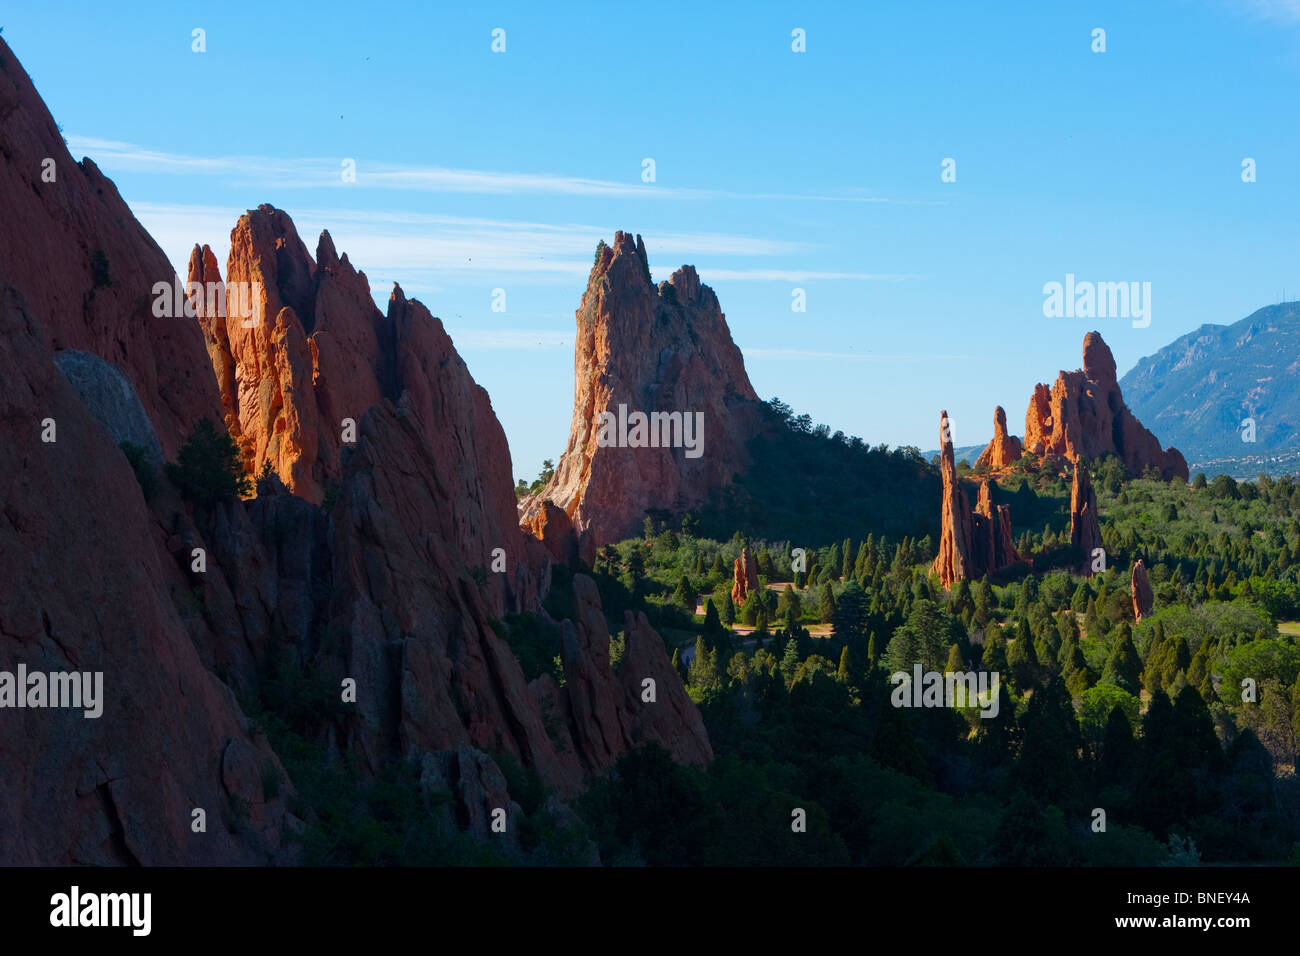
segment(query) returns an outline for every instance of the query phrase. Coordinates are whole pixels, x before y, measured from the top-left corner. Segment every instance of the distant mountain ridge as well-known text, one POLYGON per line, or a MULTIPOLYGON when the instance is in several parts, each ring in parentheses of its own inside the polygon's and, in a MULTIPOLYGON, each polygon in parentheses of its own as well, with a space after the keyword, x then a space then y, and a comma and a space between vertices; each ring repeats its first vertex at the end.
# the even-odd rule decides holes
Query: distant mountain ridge
POLYGON ((1140 361, 1119 381, 1132 410, 1165 440, 1183 450, 1193 470, 1252 477, 1260 472, 1289 473, 1300 469, 1300 301, 1267 306, 1231 325, 1205 324, 1140 361), (1252 437, 1245 420, 1253 421, 1253 442, 1244 439, 1252 437))

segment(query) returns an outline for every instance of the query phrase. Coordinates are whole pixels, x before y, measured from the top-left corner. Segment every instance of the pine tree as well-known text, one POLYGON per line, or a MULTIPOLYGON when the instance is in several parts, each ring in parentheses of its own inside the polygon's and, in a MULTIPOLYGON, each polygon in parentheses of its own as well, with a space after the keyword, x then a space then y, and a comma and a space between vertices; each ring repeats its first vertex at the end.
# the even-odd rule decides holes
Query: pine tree
POLYGON ((819 598, 818 611, 818 616, 821 623, 826 624, 832 622, 836 608, 836 604, 830 582, 823 585, 819 598))
POLYGON ((756 622, 758 612, 761 606, 760 589, 753 589, 748 593, 740 611, 740 618, 746 625, 754 626, 756 622))
POLYGON ((846 644, 842 649, 837 672, 837 677, 842 683, 853 683, 854 668, 849 648, 846 644))
POLYGON ((736 618, 736 609, 729 591, 724 593, 723 604, 721 615, 722 622, 728 627, 734 625, 736 618))
POLYGON ((674 603, 686 610, 690 614, 694 615, 696 606, 697 596, 695 589, 686 575, 682 575, 672 597, 674 603))
POLYGON ((722 633, 724 629, 713 601, 711 597, 706 600, 704 620, 704 631, 709 634, 717 635, 722 633))
POLYGON ((840 578, 847 580, 853 577, 853 553, 851 540, 847 537, 843 542, 841 551, 842 557, 842 564, 840 570, 840 578))
POLYGON ((1118 626, 1112 649, 1104 667, 1100 682, 1112 684, 1137 697, 1141 688, 1142 666, 1132 639, 1131 630, 1127 622, 1123 622, 1118 626))
POLYGON ((232 500, 250 495, 253 486, 245 471, 238 445, 226 432, 218 432, 210 419, 204 417, 196 424, 178 453, 177 462, 165 465, 165 472, 177 486, 185 497, 202 505, 210 505, 222 500, 232 500))
POLYGON ((945 668, 945 673, 956 673, 965 671, 965 665, 959 644, 953 643, 949 650, 947 661, 945 668))

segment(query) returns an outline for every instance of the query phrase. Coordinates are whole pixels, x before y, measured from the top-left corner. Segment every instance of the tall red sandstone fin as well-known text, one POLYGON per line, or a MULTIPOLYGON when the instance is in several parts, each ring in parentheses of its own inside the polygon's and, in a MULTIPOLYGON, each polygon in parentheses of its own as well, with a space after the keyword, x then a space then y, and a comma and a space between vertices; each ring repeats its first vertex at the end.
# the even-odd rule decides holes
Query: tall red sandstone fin
POLYGON ((1167 480, 1188 478, 1187 462, 1175 448, 1162 449, 1156 437, 1139 422, 1124 403, 1116 375, 1116 364, 1112 353, 1098 332, 1092 331, 1084 337, 1082 368, 1071 372, 1061 371, 1050 390, 1043 384, 1037 385, 1026 413, 1024 447, 1038 456, 1060 457, 1074 464, 1106 454, 1117 455, 1131 474, 1139 475, 1152 466, 1167 480))
POLYGON ((748 466, 747 443, 761 428, 761 407, 715 294, 689 265, 678 269, 667 282, 653 284, 644 241, 620 230, 611 244, 601 243, 576 315, 574 408, 567 444, 547 488, 520 503, 520 523, 535 526, 537 513, 548 500, 570 516, 584 554, 637 533, 649 508, 683 511, 702 505, 713 490, 724 486, 748 466), (661 420, 656 436, 668 433, 667 447, 635 447, 635 423, 626 427, 632 415, 679 415, 661 420), (619 436, 601 430, 605 413, 618 423, 619 436), (696 429, 694 453, 686 449, 686 424, 696 429))
POLYGON ((1142 560, 1138 559, 1133 566, 1131 576, 1131 594, 1135 621, 1139 621, 1151 615, 1154 602, 1154 596, 1145 567, 1142 560))
POLYGON ((959 580, 983 578, 1021 559, 1011 541, 1009 505, 993 505, 991 484, 987 479, 980 482, 976 506, 973 510, 956 474, 955 458, 947 412, 941 413, 941 456, 940 468, 943 485, 939 552, 931 569, 946 589, 959 580))
POLYGON ((747 599, 750 592, 759 587, 756 562, 750 554, 749 550, 746 546, 733 564, 733 585, 731 591, 731 597, 734 605, 739 609, 747 599))
POLYGON ((1080 462, 1075 464, 1070 499, 1070 524, 1072 545, 1081 550, 1084 573, 1092 575, 1094 551, 1101 547, 1101 537, 1095 493, 1086 463, 1080 462))
POLYGON ((8 282, 23 293, 33 314, 44 324, 55 350, 71 348, 99 355, 125 373, 153 424, 166 457, 172 460, 196 422, 205 417, 219 424, 222 419, 221 403, 212 376, 194 373, 204 367, 204 339, 198 327, 185 314, 176 271, 121 198, 115 186, 88 158, 77 164, 70 155, 57 126, 16 56, 0 37, 0 57, 7 65, 0 75, 0 136, 4 145, 4 162, 0 163, 0 208, 4 209, 5 228, 0 230, 0 259, 8 282), (42 174, 52 167, 56 179, 48 183, 42 174))

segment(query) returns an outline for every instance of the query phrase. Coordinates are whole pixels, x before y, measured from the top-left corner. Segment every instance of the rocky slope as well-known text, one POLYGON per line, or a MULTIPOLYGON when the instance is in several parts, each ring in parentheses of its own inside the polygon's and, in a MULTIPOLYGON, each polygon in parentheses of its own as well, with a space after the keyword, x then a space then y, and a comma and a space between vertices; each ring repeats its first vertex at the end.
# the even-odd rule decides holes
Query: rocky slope
MULTIPOLYGON (((98 720, 59 710, 0 710, 0 863, 248 864, 286 858, 293 781, 271 787, 284 768, 236 701, 265 691, 268 668, 298 672, 326 689, 299 717, 304 735, 372 772, 399 756, 414 759, 431 787, 453 791, 456 820, 473 831, 510 797, 490 753, 508 753, 560 794, 572 794, 627 747, 656 739, 685 761, 712 757, 702 723, 644 617, 625 621, 627 645, 618 675, 601 672, 598 614, 568 626, 587 636, 565 652, 575 676, 563 688, 527 680, 494 621, 508 610, 536 609, 549 583, 550 557, 517 527, 508 448, 485 391, 476 385, 436 317, 395 287, 385 315, 374 307, 367 282, 323 233, 312 258, 286 214, 267 205, 251 211, 234 227, 225 281, 250 292, 250 313, 220 309, 203 294, 170 299, 171 318, 153 317, 154 285, 173 276, 161 253, 91 163, 73 164, 25 74, 0 41, 0 200, 12 214, 0 246, 0 371, 8 387, 0 397, 0 484, 4 505, 0 528, 0 668, 103 671, 105 710, 98 720), (261 473, 255 498, 206 504, 187 498, 158 467, 204 417, 228 427, 250 472, 261 473), (620 728, 596 748, 580 695, 620 728), (56 180, 35 181, 43 157, 54 157, 56 180), (134 468, 118 444, 128 440, 146 450, 134 468), (208 813, 206 832, 190 829, 195 807, 208 813), (653 701, 641 696, 647 677, 658 684, 653 701), (339 693, 354 680, 355 703, 339 693)), ((221 272, 209 248, 196 248, 189 277, 218 288, 221 272)))
POLYGON ((647 509, 658 508, 679 512, 701 505, 712 490, 728 484, 748 463, 747 443, 760 428, 759 403, 714 292, 702 283, 692 266, 684 266, 657 287, 652 283, 644 244, 639 236, 617 232, 612 245, 601 244, 576 316, 575 397, 569 440, 551 481, 539 493, 519 503, 523 526, 534 527, 544 502, 552 502, 568 516, 588 562, 596 548, 639 532, 647 509), (602 437, 602 412, 619 421, 620 409, 630 425, 632 414, 678 413, 700 423, 699 448, 638 445, 634 427, 617 427, 602 437))

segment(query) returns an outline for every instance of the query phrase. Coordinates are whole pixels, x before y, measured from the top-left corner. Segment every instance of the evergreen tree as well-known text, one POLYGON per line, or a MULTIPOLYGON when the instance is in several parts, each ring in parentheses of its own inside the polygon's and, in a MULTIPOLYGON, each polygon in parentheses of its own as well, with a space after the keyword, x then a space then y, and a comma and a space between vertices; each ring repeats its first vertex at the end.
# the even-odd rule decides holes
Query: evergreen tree
POLYGON ((835 594, 831 590, 831 583, 822 584, 822 591, 816 607, 816 617, 824 624, 830 624, 835 617, 835 594))
POLYGON ((728 627, 734 625, 736 618, 736 609, 729 591, 724 593, 723 604, 721 615, 722 622, 728 627))
POLYGON ((725 630, 720 619, 712 598, 706 600, 704 620, 704 630, 707 634, 720 635, 725 630))
POLYGON ((1102 786, 1128 786, 1137 767, 1138 748, 1131 725, 1121 706, 1117 705, 1111 711, 1105 729, 1098 772, 1098 779, 1102 786))
POLYGON ((945 673, 965 672, 965 665, 960 647, 957 643, 953 643, 950 647, 947 660, 945 667, 945 673))
POLYGON ((855 673, 849 648, 846 644, 841 651, 837 673, 837 678, 844 683, 854 683, 854 673, 855 673))
POLYGON ((841 551, 842 557, 842 564, 840 570, 840 578, 847 580, 853 577, 853 553, 851 540, 847 537, 843 542, 841 551))
POLYGON ((195 426, 179 451, 176 463, 166 464, 165 471, 185 497, 201 505, 208 506, 224 500, 233 500, 251 495, 252 484, 245 471, 238 445, 225 431, 219 433, 209 418, 202 418, 195 426))
POLYGON ((1054 678, 1032 695, 1022 721, 1023 742, 1016 770, 1016 779, 1026 792, 1045 804, 1053 803, 1063 806, 1073 805, 1079 798, 1078 755, 1082 742, 1070 695, 1061 679, 1054 678))
POLYGON ((761 589, 755 588, 748 593, 740 611, 740 618, 746 625, 753 626, 756 624, 758 612, 762 605, 762 600, 760 596, 761 589))
POLYGON ((801 614, 801 603, 798 594, 788 582, 782 591, 776 609, 778 617, 784 618, 787 611, 792 611, 796 620, 801 614))
POLYGON ((672 597, 674 603, 693 615, 696 608, 697 595, 695 590, 687 576, 682 575, 672 597))
POLYGON ((868 618, 868 602, 865 594, 856 581, 850 581, 835 604, 832 619, 833 632, 836 637, 844 641, 865 637, 868 618))
POLYGON ((1104 667, 1100 682, 1112 684, 1135 696, 1140 694, 1142 666, 1132 639, 1131 629, 1126 621, 1118 626, 1111 652, 1104 667))

